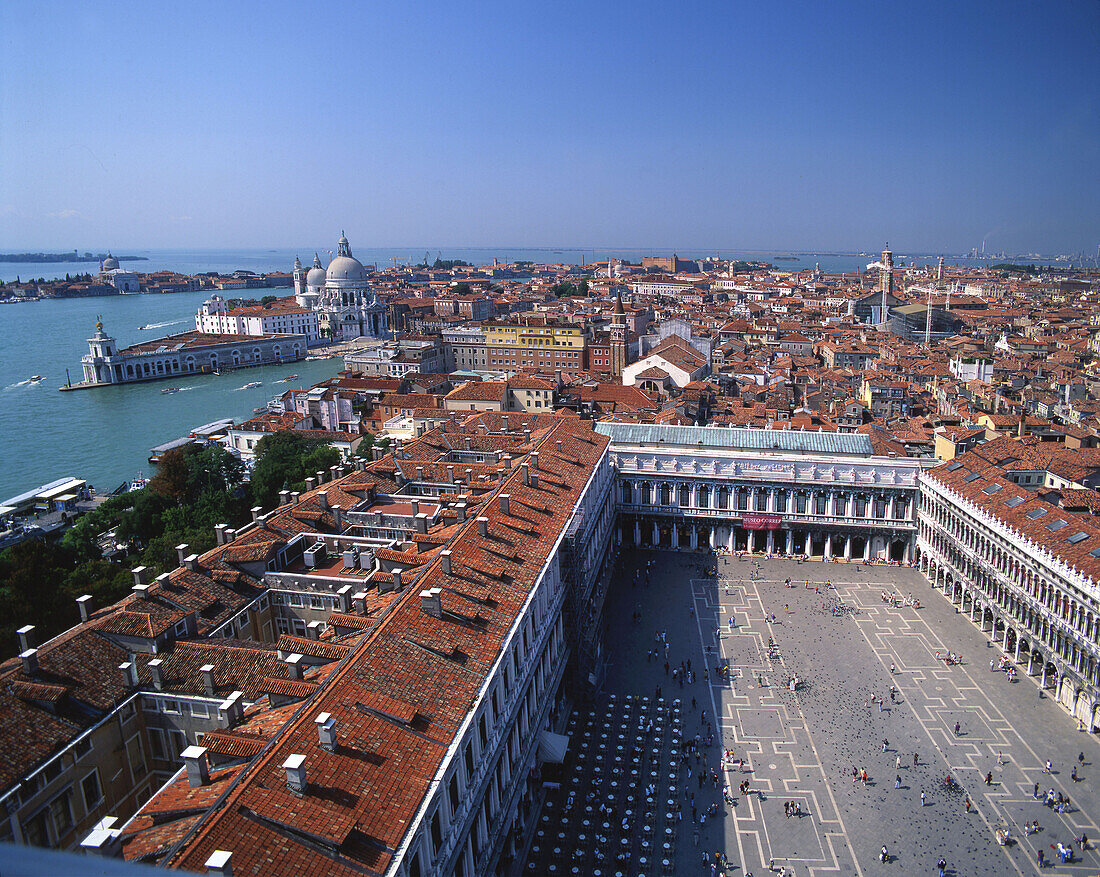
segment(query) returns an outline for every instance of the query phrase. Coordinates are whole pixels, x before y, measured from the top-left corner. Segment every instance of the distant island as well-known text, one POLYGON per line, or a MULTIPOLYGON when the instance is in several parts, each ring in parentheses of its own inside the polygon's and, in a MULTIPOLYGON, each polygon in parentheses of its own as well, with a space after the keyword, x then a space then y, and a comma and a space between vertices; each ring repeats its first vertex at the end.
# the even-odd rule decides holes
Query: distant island
MULTIPOLYGON (((99 262, 106 258, 108 254, 104 253, 98 254, 87 252, 81 255, 75 250, 70 253, 32 253, 0 254, 0 263, 58 263, 99 262)), ((119 261, 148 261, 148 257, 122 255, 113 257, 119 261)))

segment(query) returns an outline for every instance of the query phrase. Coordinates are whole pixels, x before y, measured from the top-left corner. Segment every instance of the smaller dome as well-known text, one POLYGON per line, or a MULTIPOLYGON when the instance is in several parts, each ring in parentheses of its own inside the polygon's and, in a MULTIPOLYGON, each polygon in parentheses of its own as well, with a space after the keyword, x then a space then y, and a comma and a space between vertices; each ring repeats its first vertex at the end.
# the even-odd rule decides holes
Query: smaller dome
POLYGON ((294 269, 299 270, 303 267, 300 258, 296 256, 294 263, 294 269))
POLYGON ((118 260, 109 253, 102 263, 102 271, 112 270, 119 269, 120 266, 118 260))
POLYGON ((306 276, 306 280, 307 286, 316 287, 324 287, 326 280, 326 273, 324 269, 320 267, 315 267, 310 269, 306 276))

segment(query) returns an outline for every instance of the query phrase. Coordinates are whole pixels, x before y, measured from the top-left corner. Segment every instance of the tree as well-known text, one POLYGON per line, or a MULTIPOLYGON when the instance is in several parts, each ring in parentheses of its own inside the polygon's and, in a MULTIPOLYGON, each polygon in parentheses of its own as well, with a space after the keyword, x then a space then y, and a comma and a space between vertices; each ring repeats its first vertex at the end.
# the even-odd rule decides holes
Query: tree
POLYGON ((261 306, 265 306, 274 302, 277 301, 278 297, 273 295, 264 295, 260 300, 261 306))
POLYGON ((454 294, 464 296, 470 295, 472 291, 470 284, 465 282, 460 282, 452 288, 454 294))
POLYGON ((340 452, 320 440, 310 438, 293 431, 283 431, 262 437, 255 449, 255 462, 251 478, 251 489, 254 502, 266 508, 274 507, 278 500, 278 493, 285 487, 299 491, 303 488, 305 478, 313 476, 318 470, 326 470, 340 461, 340 452))

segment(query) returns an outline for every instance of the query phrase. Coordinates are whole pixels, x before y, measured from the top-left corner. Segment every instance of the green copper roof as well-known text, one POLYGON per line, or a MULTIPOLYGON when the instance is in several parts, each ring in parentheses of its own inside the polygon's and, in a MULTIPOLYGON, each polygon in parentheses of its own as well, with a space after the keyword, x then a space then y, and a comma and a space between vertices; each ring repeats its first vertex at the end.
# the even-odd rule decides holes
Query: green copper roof
POLYGON ((872 456, 874 452, 869 438, 863 434, 849 433, 794 431, 738 428, 653 425, 603 422, 595 424, 596 431, 609 437, 613 445, 665 445, 669 446, 752 451, 763 451, 872 456))

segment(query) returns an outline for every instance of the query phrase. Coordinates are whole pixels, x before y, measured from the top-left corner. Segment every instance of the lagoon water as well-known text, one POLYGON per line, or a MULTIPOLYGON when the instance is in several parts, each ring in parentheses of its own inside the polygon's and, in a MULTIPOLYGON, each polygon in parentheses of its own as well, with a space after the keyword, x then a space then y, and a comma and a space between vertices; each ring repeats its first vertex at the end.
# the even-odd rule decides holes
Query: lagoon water
POLYGON ((59 393, 68 369, 74 383, 81 378, 80 357, 88 351, 87 339, 93 334, 97 315, 102 315, 105 329, 121 347, 194 328, 194 313, 210 291, 175 294, 131 295, 0 305, 0 500, 64 476, 85 478, 100 491, 111 491, 125 480, 154 470, 147 460, 151 447, 187 434, 195 426, 231 416, 240 422, 271 398, 335 375, 342 366, 341 358, 242 369, 216 376, 179 377, 162 381, 59 393), (169 385, 181 387, 181 392, 162 395, 161 390, 169 385), (300 377, 292 383, 276 382, 295 372, 300 377), (243 384, 262 380, 262 386, 245 391, 243 384), (26 382, 33 375, 43 375, 43 381, 33 384, 26 382), (139 332, 141 324, 157 327, 139 332))

